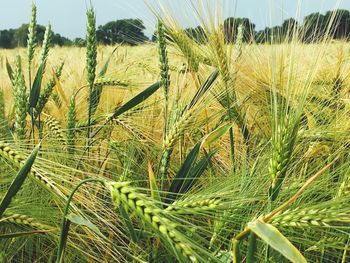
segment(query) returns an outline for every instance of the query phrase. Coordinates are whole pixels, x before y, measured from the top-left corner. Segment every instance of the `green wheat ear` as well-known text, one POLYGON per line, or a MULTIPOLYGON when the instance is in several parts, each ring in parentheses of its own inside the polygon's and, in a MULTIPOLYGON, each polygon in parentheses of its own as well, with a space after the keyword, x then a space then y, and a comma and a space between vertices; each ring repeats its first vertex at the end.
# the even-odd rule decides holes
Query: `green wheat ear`
POLYGON ((69 154, 74 154, 75 150, 75 131, 77 119, 76 116, 76 109, 75 94, 73 94, 70 99, 70 102, 68 110, 67 123, 67 130, 66 134, 67 146, 67 150, 69 154))
POLYGON ((157 29, 157 33, 158 49, 159 55, 160 77, 160 81, 162 86, 164 90, 164 97, 165 101, 164 106, 164 122, 163 141, 165 138, 168 130, 168 126, 169 94, 169 90, 170 82, 169 69, 167 52, 166 47, 166 41, 163 24, 160 20, 158 20, 157 29))
POLYGON ((37 10, 36 6, 33 2, 32 7, 31 19, 28 27, 28 31, 27 50, 28 62, 29 68, 29 72, 31 69, 31 64, 34 56, 35 48, 37 44, 37 31, 36 33, 37 23, 36 16, 37 10))
POLYGON ((272 139, 273 148, 272 151, 272 156, 270 160, 269 171, 270 175, 272 179, 272 183, 269 190, 269 194, 271 201, 275 200, 278 194, 286 174, 290 161, 294 147, 297 136, 298 127, 298 123, 294 121, 287 115, 284 120, 279 123, 275 134, 272 139))
MULTIPOLYGON (((38 102, 36 106, 35 117, 36 117, 41 114, 51 95, 56 84, 55 78, 53 77, 52 77, 45 86, 38 100, 38 102)), ((56 77, 59 78, 60 78, 64 64, 64 62, 62 62, 55 70, 56 77)))
POLYGON ((46 27, 42 47, 40 58, 40 62, 38 63, 43 66, 43 70, 45 69, 48 56, 49 50, 51 46, 52 35, 51 26, 49 23, 46 27))
POLYGON ((167 49, 166 51, 167 46, 166 41, 164 29, 163 25, 161 21, 158 21, 157 30, 157 38, 158 44, 159 60, 160 70, 161 84, 164 88, 164 96, 167 102, 168 98, 168 91, 170 84, 169 67, 168 62, 167 49))
POLYGON ((13 77, 14 81, 13 88, 13 92, 15 112, 15 131, 16 139, 20 141, 24 140, 26 136, 26 127, 27 105, 27 96, 26 91, 25 82, 22 70, 21 60, 20 56, 16 56, 15 69, 13 72, 13 77))
POLYGON ((95 14, 93 8, 89 8, 87 12, 87 24, 86 47, 86 59, 87 75, 90 91, 89 89, 89 94, 88 117, 88 125, 87 136, 88 140, 90 139, 91 127, 90 128, 91 123, 92 107, 93 102, 92 100, 94 89, 94 83, 96 76, 97 55, 97 51, 96 28, 96 19, 95 14))

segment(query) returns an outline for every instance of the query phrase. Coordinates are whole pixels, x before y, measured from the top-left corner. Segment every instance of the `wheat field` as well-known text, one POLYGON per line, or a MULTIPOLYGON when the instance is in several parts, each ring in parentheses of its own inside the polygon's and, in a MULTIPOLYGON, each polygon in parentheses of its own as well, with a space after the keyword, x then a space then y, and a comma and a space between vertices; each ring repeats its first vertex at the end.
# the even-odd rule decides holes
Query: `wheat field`
POLYGON ((350 97, 349 66, 350 44, 345 41, 335 41, 327 36, 316 43, 303 44, 300 33, 291 28, 291 37, 280 43, 260 44, 244 42, 240 26, 234 43, 227 43, 221 27, 212 21, 203 23, 206 43, 199 43, 192 39, 168 17, 159 15, 157 27, 157 42, 135 46, 122 45, 110 46, 97 45, 94 8, 87 9, 86 47, 54 47, 50 45, 50 27, 46 28, 45 38, 41 46, 35 44, 36 9, 34 5, 28 33, 28 47, 0 51, 0 262, 288 262, 349 262, 350 207, 349 146, 350 140, 349 101, 350 97))

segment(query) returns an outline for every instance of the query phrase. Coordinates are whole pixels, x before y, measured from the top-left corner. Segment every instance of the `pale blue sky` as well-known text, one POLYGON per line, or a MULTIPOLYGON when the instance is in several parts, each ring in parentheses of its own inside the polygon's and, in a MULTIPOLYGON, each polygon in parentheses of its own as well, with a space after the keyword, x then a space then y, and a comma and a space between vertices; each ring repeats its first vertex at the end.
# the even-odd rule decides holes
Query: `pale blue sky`
MULTIPOLYGON (((257 30, 265 27, 281 23, 284 19, 297 16, 298 5, 300 10, 298 17, 301 19, 306 15, 312 12, 324 12, 338 7, 350 10, 350 0, 336 1, 338 0, 232 0, 196 0, 204 4, 208 2, 213 10, 213 3, 221 2, 224 10, 223 16, 249 17, 257 26, 257 30)), ((97 25, 103 24, 109 21, 125 18, 140 18, 144 21, 147 28, 147 35, 151 35, 154 27, 155 21, 148 7, 146 6, 145 1, 149 2, 152 5, 157 2, 170 7, 173 13, 184 26, 193 26, 197 24, 194 18, 190 3, 190 0, 91 0, 97 14, 97 25)), ((85 12, 90 0, 34 0, 38 8, 38 23, 45 25, 50 21, 55 32, 70 38, 80 37, 84 37, 85 33, 85 12)), ((1 11, 0 20, 0 29, 15 28, 29 21, 32 0, 0 0, 1 11)))

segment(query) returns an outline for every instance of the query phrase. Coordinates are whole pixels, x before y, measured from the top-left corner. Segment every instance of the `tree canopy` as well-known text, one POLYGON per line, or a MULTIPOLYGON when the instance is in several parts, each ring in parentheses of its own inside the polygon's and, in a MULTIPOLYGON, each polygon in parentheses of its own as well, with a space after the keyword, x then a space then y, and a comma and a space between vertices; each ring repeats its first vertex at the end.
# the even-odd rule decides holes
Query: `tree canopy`
MULTIPOLYGON (((350 40, 350 11, 339 9, 337 10, 329 11, 324 14, 318 12, 307 15, 301 23, 292 18, 287 19, 280 25, 265 28, 261 30, 257 31, 254 23, 248 18, 240 18, 230 17, 224 20, 222 26, 225 36, 226 42, 235 42, 239 25, 243 26, 243 42, 270 43, 277 43, 290 40, 296 32, 304 43, 310 43, 320 41, 326 37, 337 39, 350 40)), ((133 45, 143 43, 149 40, 144 32, 145 28, 143 21, 139 19, 122 19, 109 22, 99 26, 96 32, 98 44, 111 45, 118 43, 133 45)), ((27 43, 28 24, 24 24, 16 29, 8 29, 0 30, 0 48, 6 48, 25 47, 27 43)), ((207 43, 207 36, 204 30, 201 26, 185 28, 184 32, 191 38, 197 42, 203 44, 207 43)), ((53 33, 52 44, 61 46, 68 45, 85 46, 85 40, 81 38, 77 38, 71 40, 58 34, 53 33)), ((40 44, 44 38, 45 27, 41 25, 37 25, 37 38, 40 44)), ((153 34, 151 41, 156 41, 156 34, 153 34)))
MULTIPOLYGON (((0 48, 7 48, 24 47, 27 45, 28 29, 28 24, 22 24, 19 28, 15 29, 4 30, 0 30, 0 48)), ((52 44, 62 46, 71 44, 71 41, 69 39, 58 34, 53 33, 52 36, 52 44)), ((44 39, 45 27, 41 25, 37 25, 36 30, 37 38, 39 43, 42 43, 43 39, 44 39)))
POLYGON ((97 37, 97 41, 100 43, 109 45, 119 43, 123 43, 127 44, 134 45, 147 41, 148 39, 144 34, 145 27, 142 20, 138 19, 123 19, 109 22, 104 25, 98 27, 98 29, 96 33, 97 37))

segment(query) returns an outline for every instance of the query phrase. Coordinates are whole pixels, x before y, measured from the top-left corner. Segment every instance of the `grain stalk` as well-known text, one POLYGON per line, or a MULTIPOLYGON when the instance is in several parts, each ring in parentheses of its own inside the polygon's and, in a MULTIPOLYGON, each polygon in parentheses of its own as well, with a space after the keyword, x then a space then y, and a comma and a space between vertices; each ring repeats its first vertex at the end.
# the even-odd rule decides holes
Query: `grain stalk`
POLYGON ((50 134, 54 135, 55 140, 59 141, 60 144, 63 149, 66 149, 67 143, 62 132, 62 129, 60 124, 54 117, 50 116, 49 115, 46 121, 46 124, 48 128, 49 132, 48 134, 50 134))
POLYGON ((93 8, 89 8, 87 12, 87 23, 86 46, 86 64, 88 77, 89 91, 89 95, 88 116, 87 139, 88 152, 89 152, 91 132, 91 128, 92 102, 92 97, 94 90, 94 83, 96 75, 97 55, 96 27, 96 19, 95 14, 93 8))
POLYGON ((172 213, 181 214, 191 214, 194 212, 203 212, 212 210, 216 210, 218 207, 222 205, 222 201, 218 198, 214 197, 196 196, 196 198, 190 197, 188 197, 184 199, 178 200, 174 202, 165 209, 165 211, 168 211, 172 213))
POLYGON ((43 69, 43 73, 45 71, 46 65, 50 47, 51 47, 52 35, 51 26, 49 23, 46 27, 43 42, 40 56, 39 65, 42 65, 43 69))
POLYGON ((298 128, 298 122, 292 120, 290 116, 286 115, 284 120, 279 121, 276 126, 276 130, 272 138, 272 154, 269 165, 269 171, 272 181, 269 191, 270 202, 273 202, 277 197, 285 177, 291 158, 297 136, 298 128))
POLYGON ((72 155, 75 151, 75 132, 77 119, 76 114, 76 109, 75 94, 73 94, 70 99, 70 102, 68 110, 67 123, 66 139, 67 141, 67 152, 72 155))
POLYGON ((2 89, 0 89, 0 139, 3 138, 8 137, 11 135, 10 132, 7 118, 5 114, 5 102, 4 93, 2 89))
POLYGON ((130 85, 127 81, 113 78, 103 77, 98 77, 97 79, 96 77, 94 84, 94 88, 99 88, 105 86, 114 86, 127 87, 130 85))
POLYGON ((145 195, 137 192, 137 190, 130 186, 130 182, 120 182, 116 183, 110 183, 108 188, 110 189, 112 199, 116 207, 122 205, 128 210, 135 212, 138 217, 147 225, 160 234, 165 242, 169 243, 170 247, 174 247, 181 256, 188 261, 193 262, 198 262, 198 258, 191 245, 186 242, 186 237, 177 230, 177 225, 166 217, 161 209, 155 205, 153 201, 149 201, 145 195))
POLYGON ((28 34, 27 47, 28 67, 28 71, 29 87, 31 88, 32 81, 31 79, 31 75, 32 63, 34 56, 35 48, 37 44, 37 31, 36 33, 37 27, 37 22, 36 17, 37 9, 35 4, 33 2, 32 6, 31 19, 28 28, 28 34))
MULTIPOLYGON (((53 76, 45 86, 38 100, 37 107, 36 105, 35 117, 38 117, 41 113, 47 103, 49 99, 52 94, 54 88, 56 84, 55 78, 53 76)), ((59 78, 61 76, 64 63, 62 62, 55 70, 54 75, 55 73, 57 78, 59 78)))
POLYGON ((14 213, 10 213, 6 212, 5 213, 1 219, 0 218, 0 223, 9 223, 14 224, 31 227, 31 228, 43 230, 52 230, 52 227, 49 226, 44 224, 40 223, 37 222, 36 219, 30 217, 26 215, 14 213))
MULTIPOLYGON (((24 165, 26 159, 15 150, 11 148, 8 144, 3 141, 0 140, 0 157, 8 161, 18 168, 24 165)), ((29 175, 35 179, 47 188, 51 190, 59 196, 65 200, 66 198, 64 194, 58 189, 53 181, 47 177, 41 174, 36 170, 34 166, 32 166, 31 170, 29 175)))
MULTIPOLYGON (((42 46, 41 51, 39 62, 39 67, 37 71, 37 74, 34 81, 33 86, 30 86, 30 95, 29 102, 30 108, 29 108, 31 119, 31 135, 35 138, 34 130, 35 122, 35 114, 34 110, 38 104, 38 101, 40 97, 41 84, 43 75, 45 71, 48 55, 51 44, 52 33, 50 24, 49 23, 46 27, 42 46), (34 97, 34 93, 36 94, 34 97)), ((40 131, 40 125, 39 126, 39 133, 40 131)), ((39 124, 40 124, 40 120, 39 119, 39 124)))
POLYGON ((158 20, 157 28, 157 32, 158 50, 159 55, 160 77, 160 82, 163 88, 164 92, 164 100, 165 98, 164 107, 164 120, 163 141, 164 141, 168 130, 168 126, 169 120, 168 121, 169 99, 169 91, 170 81, 169 70, 167 53, 166 46, 166 40, 163 26, 162 21, 158 20))
POLYGON ((173 151, 173 149, 177 141, 194 118, 194 108, 190 108, 192 109, 187 110, 174 125, 168 132, 163 143, 163 151, 160 162, 158 173, 161 180, 161 189, 163 189, 164 183, 164 182, 167 178, 167 173, 169 166, 170 158, 173 151))
MULTIPOLYGON (((230 122, 236 122, 240 128, 242 132, 243 136, 246 141, 248 140, 248 134, 243 120, 242 115, 238 107, 238 104, 236 92, 234 88, 235 87, 235 83, 234 79, 237 73, 236 71, 233 75, 230 71, 229 58, 227 47, 225 40, 224 33, 220 31, 214 31, 212 35, 212 43, 217 60, 217 65, 220 71, 225 91, 225 98, 220 102, 227 110, 228 118, 230 122)), ((240 57, 242 52, 243 30, 243 26, 239 25, 236 43, 236 51, 234 63, 238 63, 240 57)), ((232 126, 229 131, 230 147, 230 154, 232 169, 232 174, 236 173, 235 172, 235 155, 234 134, 232 126)))
POLYGON ((16 139, 19 141, 23 141, 26 136, 26 127, 27 105, 27 97, 24 77, 23 75, 20 56, 16 56, 15 69, 13 72, 14 85, 13 86, 13 92, 15 112, 15 129, 16 139))

